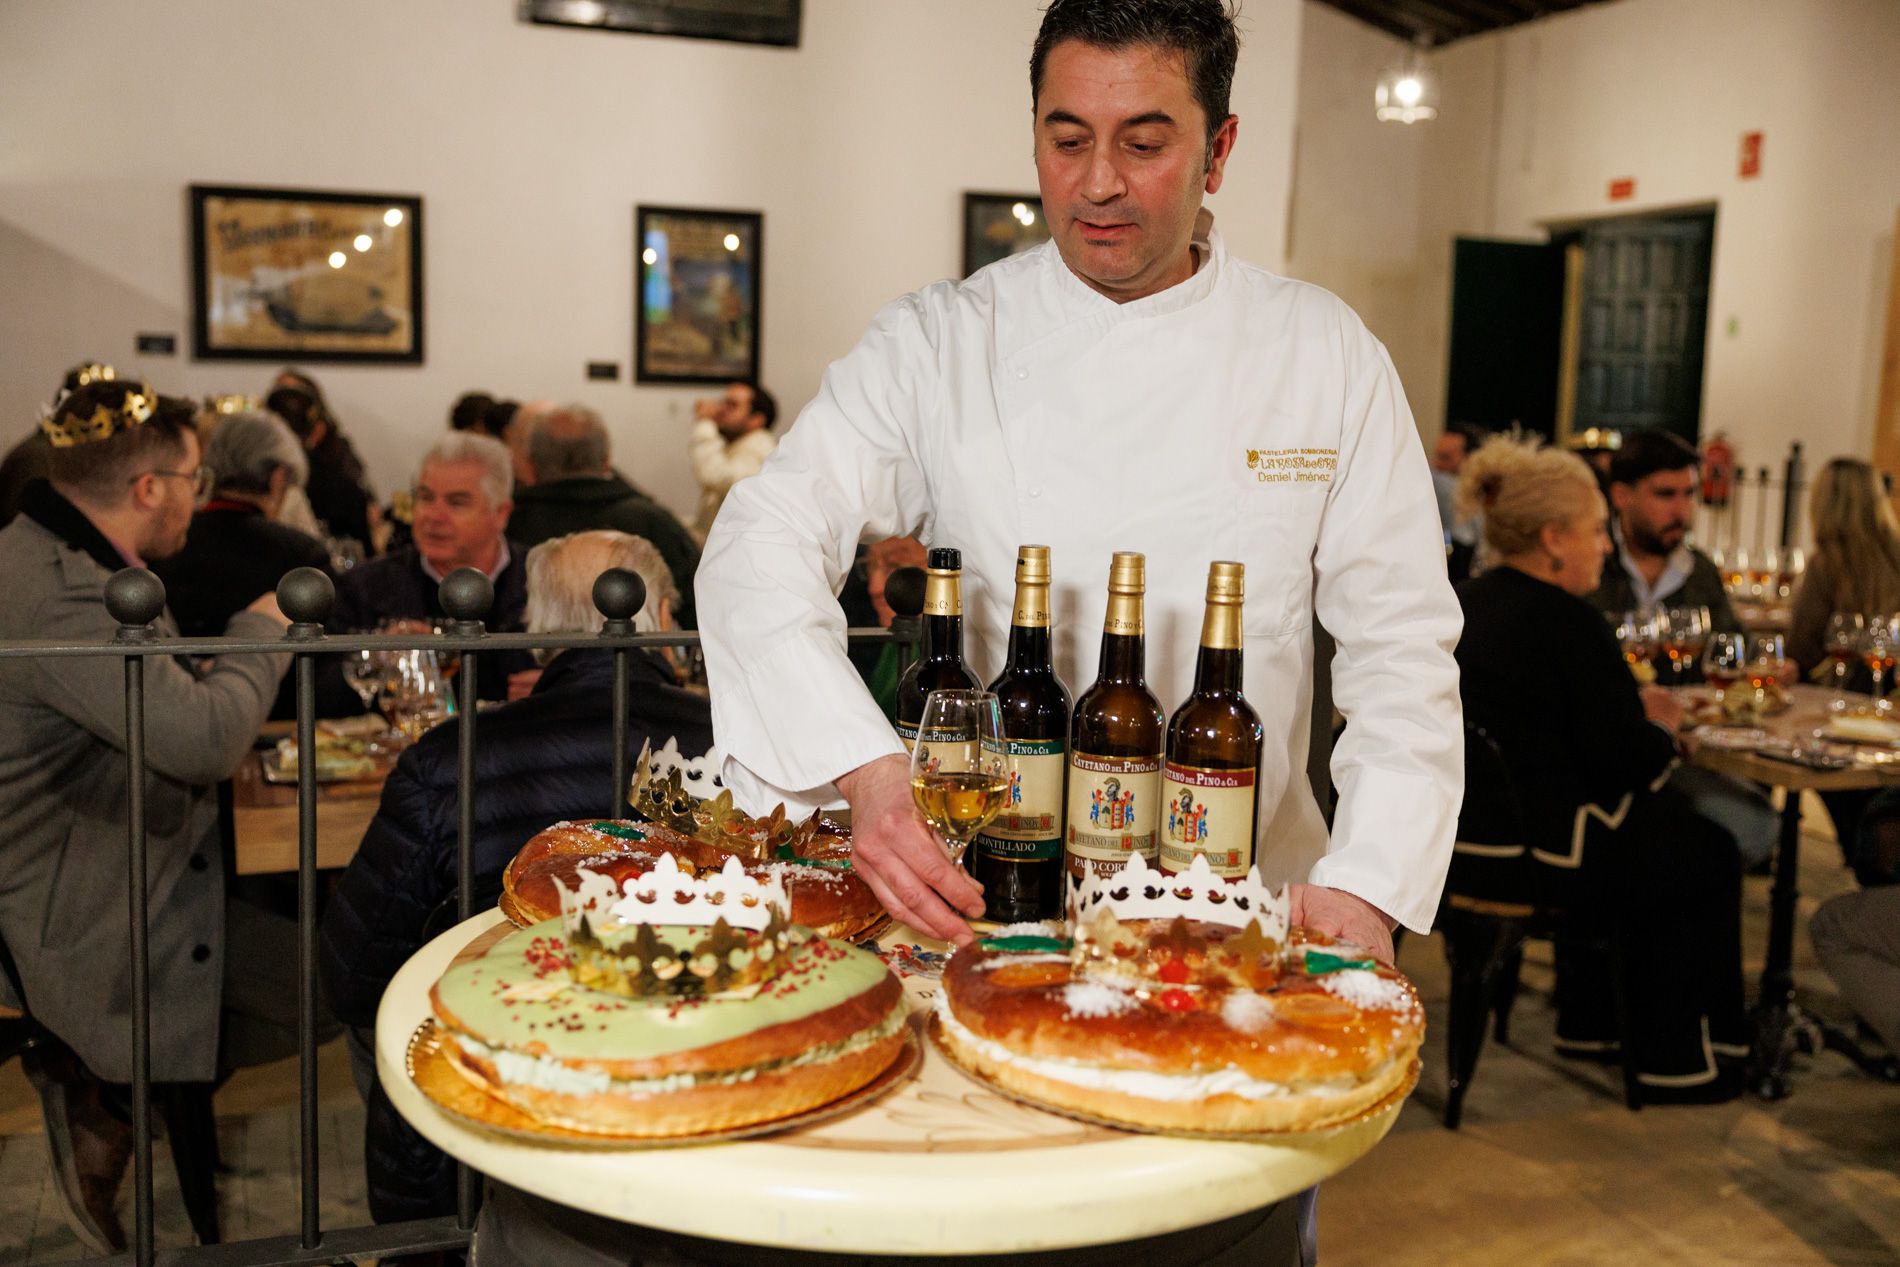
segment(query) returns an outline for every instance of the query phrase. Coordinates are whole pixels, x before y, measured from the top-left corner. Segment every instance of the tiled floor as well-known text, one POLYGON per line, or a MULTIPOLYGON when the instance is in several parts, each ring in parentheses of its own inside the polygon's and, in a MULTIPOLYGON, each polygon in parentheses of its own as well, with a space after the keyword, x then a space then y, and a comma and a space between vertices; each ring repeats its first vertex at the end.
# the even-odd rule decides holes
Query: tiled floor
MULTIPOLYGON (((1720 1107, 1622 1109, 1611 1072, 1550 1055, 1549 966, 1533 952, 1513 1022, 1512 1047, 1487 1046, 1467 1106, 1463 1130, 1448 1133, 1437 1122, 1443 1102, 1442 1028, 1431 1035, 1422 1084, 1389 1138, 1367 1158, 1323 1187, 1320 1236, 1326 1267, 1425 1267, 1766 1264, 1785 1267, 1900 1263, 1900 1088, 1876 1084, 1831 1053, 1800 1062, 1794 1097, 1770 1106, 1751 1099, 1720 1107)), ((221 1184, 222 1216, 231 1237, 287 1234, 297 1227, 295 1068, 286 1064, 248 1072, 219 1094, 221 1141, 233 1173, 221 1184)), ((16 1063, 0 1070, 0 1264, 62 1262, 84 1257, 51 1196, 36 1102, 16 1063)), ((362 1119, 340 1043, 322 1052, 322 1219, 333 1228, 366 1221, 360 1154, 362 1119)), ((1431 1024, 1441 1026, 1448 981, 1436 939, 1410 938, 1400 958, 1426 995, 1431 1024)), ((1813 837, 1804 848, 1803 911, 1849 884, 1831 840, 1813 837)), ((163 1146, 157 1155, 160 1244, 190 1243, 163 1146)), ((1820 1012, 1840 1012, 1830 982, 1815 968, 1803 928, 1796 950, 1803 1001, 1820 1012)), ((1750 879, 1745 899, 1751 982, 1765 941, 1766 879, 1750 879)))

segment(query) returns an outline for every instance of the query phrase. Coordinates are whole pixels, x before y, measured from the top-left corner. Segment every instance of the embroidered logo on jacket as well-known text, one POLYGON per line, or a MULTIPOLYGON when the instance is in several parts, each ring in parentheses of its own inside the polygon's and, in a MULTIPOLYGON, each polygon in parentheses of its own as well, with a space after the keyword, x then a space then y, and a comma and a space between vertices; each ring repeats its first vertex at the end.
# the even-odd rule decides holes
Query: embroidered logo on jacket
POLYGON ((1283 449, 1246 449, 1246 463, 1249 470, 1254 472, 1257 481, 1264 484, 1283 483, 1308 483, 1331 484, 1337 465, 1337 450, 1330 448, 1287 448, 1283 449))

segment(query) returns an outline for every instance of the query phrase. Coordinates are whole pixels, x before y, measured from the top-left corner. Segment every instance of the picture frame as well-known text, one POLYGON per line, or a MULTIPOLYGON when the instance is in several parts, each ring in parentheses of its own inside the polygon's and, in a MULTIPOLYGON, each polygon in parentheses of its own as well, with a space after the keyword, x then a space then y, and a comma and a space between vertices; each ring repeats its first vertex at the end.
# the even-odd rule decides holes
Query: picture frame
POLYGON ((1051 237, 1038 194, 979 192, 966 192, 963 196, 963 217, 962 276, 967 277, 985 266, 1039 245, 1051 237))
POLYGON ((420 195, 193 184, 190 188, 194 359, 422 363, 424 357, 423 208, 420 195))
POLYGON ((802 0, 520 0, 521 19, 532 24, 588 28, 635 34, 669 35, 784 47, 799 46, 802 17, 802 0))
POLYGON ((718 384, 759 379, 761 322, 763 214, 749 211, 642 205, 636 207, 634 248, 635 382, 659 384, 718 384))

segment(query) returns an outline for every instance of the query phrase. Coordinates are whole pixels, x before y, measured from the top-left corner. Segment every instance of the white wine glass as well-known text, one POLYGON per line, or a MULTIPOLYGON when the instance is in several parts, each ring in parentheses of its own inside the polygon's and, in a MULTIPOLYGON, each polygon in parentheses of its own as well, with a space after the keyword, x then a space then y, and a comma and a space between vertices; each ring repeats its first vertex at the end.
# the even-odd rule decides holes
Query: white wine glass
POLYGON ((391 654, 389 671, 383 682, 381 704, 390 723, 408 742, 413 743, 434 726, 447 718, 451 711, 448 693, 434 652, 425 650, 406 650, 391 654))
POLYGON ((1008 796, 1013 766, 1003 739, 1000 706, 996 695, 985 691, 959 689, 933 691, 926 697, 911 758, 911 788, 920 813, 938 833, 952 861, 960 861, 972 838, 1000 812, 1008 796))

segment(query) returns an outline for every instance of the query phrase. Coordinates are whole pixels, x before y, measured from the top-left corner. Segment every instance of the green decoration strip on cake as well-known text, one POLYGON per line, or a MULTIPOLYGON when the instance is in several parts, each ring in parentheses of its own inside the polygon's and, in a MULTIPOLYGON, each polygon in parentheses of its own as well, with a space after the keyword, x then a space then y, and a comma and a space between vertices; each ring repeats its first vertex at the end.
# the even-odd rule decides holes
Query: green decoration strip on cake
POLYGON ((983 938, 979 943, 979 948, 986 951, 1017 952, 1068 953, 1073 944, 1068 938, 1057 938, 1028 935, 983 938))
POLYGON ((1352 969, 1376 969, 1376 961, 1370 958, 1348 958, 1310 949, 1305 952, 1304 970, 1309 976, 1317 976, 1352 969))

